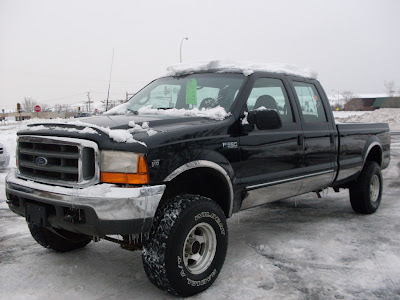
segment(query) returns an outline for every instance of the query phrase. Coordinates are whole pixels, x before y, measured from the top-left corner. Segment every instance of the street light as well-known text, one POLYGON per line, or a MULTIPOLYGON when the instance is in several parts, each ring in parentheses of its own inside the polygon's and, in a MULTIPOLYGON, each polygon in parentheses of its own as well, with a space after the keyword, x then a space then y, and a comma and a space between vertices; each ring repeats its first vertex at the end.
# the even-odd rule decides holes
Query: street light
POLYGON ((182 63, 182 45, 184 40, 188 40, 188 37, 183 37, 185 38, 182 38, 180 45, 180 63, 182 63))

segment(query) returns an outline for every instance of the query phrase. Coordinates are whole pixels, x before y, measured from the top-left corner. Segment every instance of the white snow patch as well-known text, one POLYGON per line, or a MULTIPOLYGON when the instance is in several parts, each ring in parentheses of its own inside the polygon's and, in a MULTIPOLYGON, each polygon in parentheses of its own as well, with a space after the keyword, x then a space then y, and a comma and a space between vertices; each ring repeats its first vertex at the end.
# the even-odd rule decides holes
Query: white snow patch
POLYGON ((42 125, 42 124, 35 126, 35 125, 28 127, 26 126, 20 129, 26 129, 32 131, 37 131, 49 128, 51 129, 56 128, 56 130, 62 130, 71 132, 92 133, 99 134, 93 129, 97 129, 105 133, 112 139, 117 142, 124 143, 122 142, 129 143, 139 143, 146 147, 146 144, 133 138, 131 132, 136 132, 131 129, 124 130, 122 129, 111 129, 108 127, 103 127, 96 125, 79 121, 75 121, 63 122, 58 122, 55 124, 71 124, 82 127, 86 127, 84 129, 66 128, 49 125, 42 125))
POLYGON ((318 74, 315 71, 308 68, 302 68, 292 65, 280 63, 271 63, 269 64, 263 63, 245 62, 229 60, 209 60, 205 61, 202 61, 185 64, 183 63, 167 66, 168 76, 172 76, 195 73, 196 72, 213 70, 223 72, 242 72, 246 77, 254 72, 259 71, 288 74, 293 75, 316 79, 318 74))
POLYGON ((127 102, 122 104, 121 104, 103 113, 105 115, 119 115, 126 114, 128 110, 127 111, 129 103, 127 102))
POLYGON ((383 108, 374 111, 360 112, 334 112, 335 120, 342 123, 348 122, 377 123, 388 123, 391 130, 400 130, 400 108, 383 108))
POLYGON ((72 128, 68 128, 57 126, 46 126, 40 125, 38 126, 33 126, 25 128, 26 130, 31 131, 38 131, 46 129, 56 130, 58 131, 77 132, 87 134, 85 133, 92 134, 98 134, 98 132, 91 128, 87 127, 86 127, 83 129, 72 128))
POLYGON ((231 115, 227 112, 224 108, 220 106, 214 108, 208 109, 202 108, 200 111, 197 107, 190 110, 182 109, 178 109, 174 108, 166 110, 153 109, 150 104, 150 106, 146 106, 139 109, 138 113, 142 115, 157 115, 180 116, 193 116, 204 117, 216 120, 222 120, 231 115))
POLYGON ((140 125, 135 123, 134 121, 130 121, 129 124, 130 127, 134 127, 133 128, 128 130, 130 132, 145 132, 150 136, 154 135, 158 132, 149 127, 149 123, 144 121, 141 127, 140 125))

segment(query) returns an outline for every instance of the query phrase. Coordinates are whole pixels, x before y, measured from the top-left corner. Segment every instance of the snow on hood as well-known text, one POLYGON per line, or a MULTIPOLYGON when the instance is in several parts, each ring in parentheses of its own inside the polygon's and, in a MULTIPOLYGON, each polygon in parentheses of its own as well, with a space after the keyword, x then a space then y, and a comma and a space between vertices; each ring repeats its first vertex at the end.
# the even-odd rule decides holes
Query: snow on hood
POLYGON ((129 103, 127 102, 116 106, 109 110, 103 113, 103 115, 119 115, 126 114, 128 111, 128 107, 129 103))
POLYGON ((99 134, 95 129, 105 133, 113 140, 120 143, 138 143, 146 147, 147 145, 143 142, 137 140, 133 138, 132 133, 137 132, 147 132, 149 136, 158 133, 150 128, 149 129, 148 123, 143 125, 143 127, 137 124, 131 123, 129 125, 134 128, 126 129, 113 129, 79 121, 72 121, 56 122, 52 122, 47 125, 39 124, 30 124, 23 129, 29 131, 38 131, 48 129, 61 131, 86 133, 91 134, 99 134), (75 125, 79 127, 85 127, 82 129, 72 128, 57 126, 58 125, 67 125, 75 125))
POLYGON ((211 71, 209 70, 224 72, 242 72, 246 76, 247 76, 257 71, 280 73, 315 79, 317 78, 317 74, 314 70, 307 68, 302 68, 292 65, 280 63, 272 63, 268 64, 264 63, 244 62, 229 60, 210 60, 206 61, 200 61, 187 64, 183 63, 172 65, 167 67, 167 76, 174 76, 193 73, 201 71, 211 71))

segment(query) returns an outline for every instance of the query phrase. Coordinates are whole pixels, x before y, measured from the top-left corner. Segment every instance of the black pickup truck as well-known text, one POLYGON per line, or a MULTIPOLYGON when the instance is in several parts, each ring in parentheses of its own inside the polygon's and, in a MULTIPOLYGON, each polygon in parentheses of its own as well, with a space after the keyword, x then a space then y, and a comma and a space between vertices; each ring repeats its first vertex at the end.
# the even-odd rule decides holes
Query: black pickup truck
POLYGON ((342 188, 349 189, 351 206, 356 213, 369 214, 377 210, 381 202, 383 181, 380 171, 388 166, 390 159, 390 138, 388 124, 336 124, 325 93, 318 80, 284 72, 276 72, 213 69, 208 70, 181 72, 155 80, 136 94, 125 104, 105 115, 72 121, 68 123, 46 123, 31 125, 18 133, 17 170, 10 172, 6 180, 7 201, 11 210, 26 218, 33 237, 42 246, 61 252, 65 252, 84 247, 92 240, 104 239, 118 243, 126 250, 142 250, 144 269, 151 282, 158 287, 176 295, 189 296, 207 289, 216 279, 223 265, 227 249, 228 231, 226 221, 233 213, 262 204, 310 192, 319 192, 329 187, 337 191, 342 188))

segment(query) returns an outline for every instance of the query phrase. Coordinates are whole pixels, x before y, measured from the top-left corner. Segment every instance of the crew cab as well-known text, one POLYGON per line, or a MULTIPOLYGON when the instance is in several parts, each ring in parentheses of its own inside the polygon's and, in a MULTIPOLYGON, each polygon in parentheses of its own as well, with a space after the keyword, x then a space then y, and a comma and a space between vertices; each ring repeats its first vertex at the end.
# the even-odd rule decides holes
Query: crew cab
POLYGON ((311 74, 290 69, 245 68, 219 65, 215 63, 195 68, 175 68, 168 75, 153 81, 137 93, 126 103, 98 117, 91 117, 65 123, 47 123, 30 125, 18 133, 17 169, 10 172, 6 180, 6 193, 10 209, 25 218, 34 239, 43 246, 61 252, 82 248, 92 240, 106 239, 120 244, 123 249, 142 250, 144 269, 151 282, 161 289, 180 296, 189 296, 203 291, 215 281, 224 263, 228 241, 227 219, 239 211, 274 201, 310 192, 319 192, 331 186, 336 192, 343 188, 349 189, 351 206, 356 213, 371 214, 377 210, 381 202, 383 181, 381 170, 388 166, 390 159, 390 137, 388 124, 336 124, 326 95, 319 81, 311 74))

